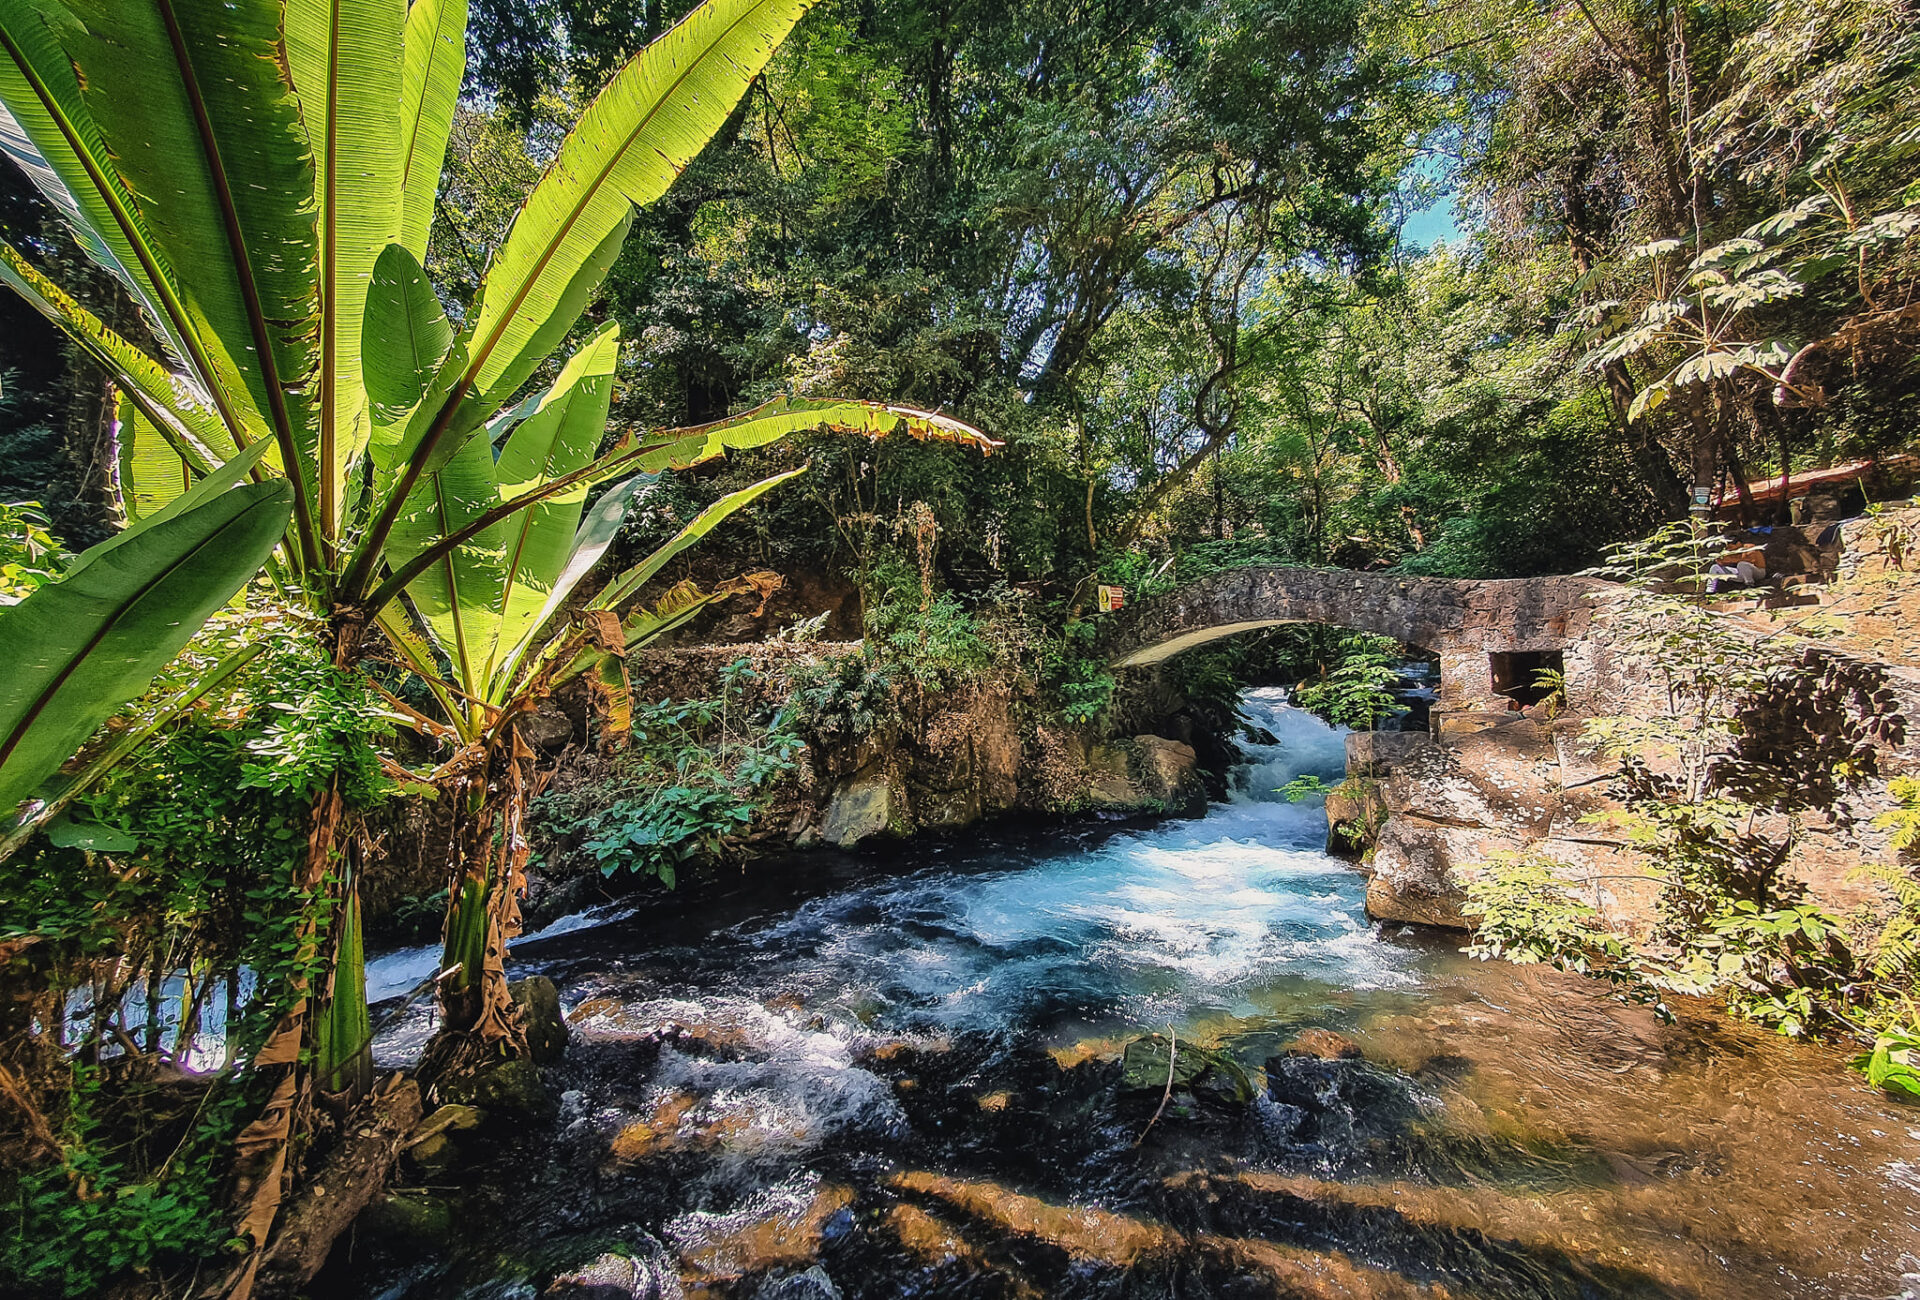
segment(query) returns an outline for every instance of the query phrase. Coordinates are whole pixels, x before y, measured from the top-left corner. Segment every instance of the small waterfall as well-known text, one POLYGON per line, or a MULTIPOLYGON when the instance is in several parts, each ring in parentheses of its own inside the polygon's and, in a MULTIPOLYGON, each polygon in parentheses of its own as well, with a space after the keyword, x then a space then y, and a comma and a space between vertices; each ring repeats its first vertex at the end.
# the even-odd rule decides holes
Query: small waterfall
POLYGON ((1287 688, 1269 687, 1246 691, 1242 696, 1241 711, 1253 726, 1274 739, 1271 744, 1245 737, 1239 742, 1248 761, 1233 772, 1233 797, 1235 802, 1272 802, 1282 797, 1277 792, 1298 776, 1315 776, 1332 785, 1344 775, 1346 729, 1330 727, 1312 714, 1292 705, 1287 688))

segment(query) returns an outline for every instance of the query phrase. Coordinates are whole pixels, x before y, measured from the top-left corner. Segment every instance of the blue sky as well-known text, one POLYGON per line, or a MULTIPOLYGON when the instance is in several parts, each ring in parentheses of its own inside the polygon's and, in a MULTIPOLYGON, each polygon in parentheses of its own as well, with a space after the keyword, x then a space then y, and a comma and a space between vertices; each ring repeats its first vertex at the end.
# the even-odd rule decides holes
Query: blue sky
POLYGON ((1453 245, 1459 242, 1461 233, 1457 223, 1457 210, 1450 196, 1441 195, 1428 207, 1410 214, 1403 227, 1402 235, 1404 243, 1430 247, 1443 238, 1453 245))

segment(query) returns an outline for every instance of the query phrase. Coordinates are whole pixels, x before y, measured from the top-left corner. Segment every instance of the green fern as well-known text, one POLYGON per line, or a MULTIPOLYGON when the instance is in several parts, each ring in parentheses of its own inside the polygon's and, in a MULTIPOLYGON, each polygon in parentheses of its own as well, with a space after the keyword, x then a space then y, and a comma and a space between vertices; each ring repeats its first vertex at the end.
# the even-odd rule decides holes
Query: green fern
POLYGON ((1920 779, 1909 777, 1898 777, 1889 782, 1889 791, 1897 802, 1897 807, 1876 817, 1873 824, 1876 828, 1892 831, 1891 846, 1896 852, 1905 852, 1920 844, 1920 779))
POLYGON ((1883 886, 1893 897, 1897 910, 1872 941, 1870 963, 1874 974, 1882 980, 1920 980, 1920 882, 1908 871, 1895 866, 1873 864, 1862 868, 1859 874, 1883 886))

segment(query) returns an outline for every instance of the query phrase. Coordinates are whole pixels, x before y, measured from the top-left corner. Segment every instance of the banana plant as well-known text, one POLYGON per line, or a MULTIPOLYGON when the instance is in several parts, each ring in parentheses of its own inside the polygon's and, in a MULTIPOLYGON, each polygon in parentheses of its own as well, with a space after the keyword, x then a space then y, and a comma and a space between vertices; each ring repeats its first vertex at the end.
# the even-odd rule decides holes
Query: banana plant
MULTIPOLYGON (((635 206, 658 199, 716 131, 813 0, 708 0, 615 73, 559 146, 492 256, 478 294, 455 324, 421 267, 465 63, 466 0, 0 0, 0 144, 63 216, 78 243, 141 310, 153 348, 113 330, 11 247, 0 243, 0 278, 61 327, 112 376, 122 397, 122 493, 132 515, 158 510, 235 455, 261 447, 253 478, 286 483, 293 507, 273 565, 276 578, 327 617, 336 662, 351 667, 375 627, 432 687, 472 766, 443 774, 475 801, 474 832, 449 873, 456 883, 521 831, 492 817, 493 800, 522 809, 531 768, 506 703, 575 669, 565 640, 542 639, 561 613, 554 555, 587 560, 563 540, 587 490, 823 426, 981 441, 977 430, 933 414, 864 403, 784 400, 702 428, 595 438, 616 345, 610 332, 593 333, 539 399, 518 401, 540 367, 573 335, 624 240, 635 206), (452 681, 438 677, 436 647, 455 664, 452 681)), ((448 1005, 448 1025, 513 1050, 500 961, 511 920, 512 871, 495 861, 483 899, 489 919, 481 998, 448 1005)), ((638 592, 635 581, 587 612, 576 641, 615 654, 618 603, 638 592)), ((338 805, 323 796, 315 811, 308 875, 318 883, 335 851, 338 805)), ((300 1005, 262 1056, 297 1062, 314 1020, 300 1005)), ((251 1146, 272 1151, 279 1134, 251 1134, 251 1146)), ((244 1227, 259 1241, 264 1231, 255 1205, 244 1227)), ((360 996, 335 978, 334 997, 360 996)))

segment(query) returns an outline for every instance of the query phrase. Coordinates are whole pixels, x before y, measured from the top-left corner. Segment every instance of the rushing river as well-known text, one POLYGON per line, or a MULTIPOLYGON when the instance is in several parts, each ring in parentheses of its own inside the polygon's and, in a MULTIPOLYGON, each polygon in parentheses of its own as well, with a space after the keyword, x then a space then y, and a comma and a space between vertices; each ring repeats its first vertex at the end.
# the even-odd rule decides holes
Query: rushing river
MULTIPOLYGON (((906 848, 893 860, 817 864, 780 883, 638 916, 575 919, 517 947, 518 972, 546 972, 560 985, 574 1040, 549 1081, 562 1095, 552 1120, 462 1138, 468 1161, 454 1172, 421 1172, 384 1233, 353 1244, 315 1293, 432 1300, 526 1297, 593 1259, 635 1293, 825 1300, 829 1297, 1914 1297, 1920 1290, 1920 1112, 1876 1097, 1828 1050, 1791 1044, 1698 1007, 1668 1026, 1569 976, 1466 960, 1451 940, 1370 925, 1359 872, 1322 852, 1322 810, 1277 795, 1295 774, 1339 775, 1342 739, 1271 691, 1250 692, 1245 709, 1278 743, 1251 746, 1233 797, 1196 821, 906 848)), ((373 969, 395 992, 414 978, 404 953, 373 969)), ((382 1044, 392 1054, 418 1034, 403 1027, 382 1044)))

